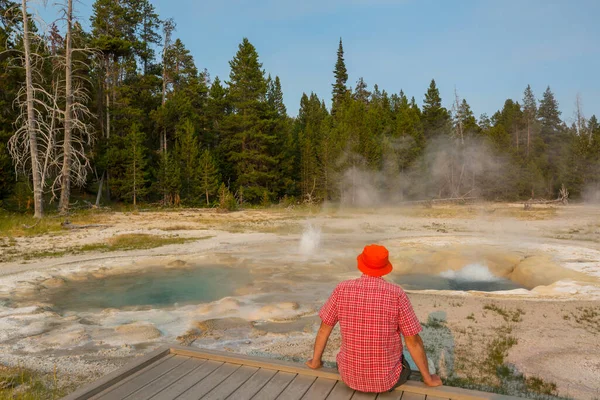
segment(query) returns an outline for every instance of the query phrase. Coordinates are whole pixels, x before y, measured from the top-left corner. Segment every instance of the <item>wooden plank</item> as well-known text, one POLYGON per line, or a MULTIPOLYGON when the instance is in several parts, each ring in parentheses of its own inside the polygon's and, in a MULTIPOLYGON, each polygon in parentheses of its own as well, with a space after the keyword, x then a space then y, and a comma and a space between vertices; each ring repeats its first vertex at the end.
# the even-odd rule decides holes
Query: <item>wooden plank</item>
POLYGON ((149 365, 133 374, 122 380, 109 387, 105 390, 91 397, 90 400, 97 400, 105 395, 105 394, 110 392, 136 378, 139 376, 144 374, 152 369, 157 367, 161 364, 175 356, 170 354, 166 356, 149 365))
POLYGON ((303 364, 286 362, 279 360, 254 357, 238 354, 222 352, 205 349, 196 349, 180 346, 172 346, 171 351, 175 354, 192 357, 196 357, 210 359, 223 362, 235 364, 253 366, 259 368, 275 369, 280 371, 311 376, 339 380, 340 376, 336 370, 328 368, 323 368, 316 370, 310 369, 303 364))
POLYGON ((338 381, 333 389, 327 398, 327 400, 347 400, 351 399, 355 391, 347 386, 344 382, 338 381))
POLYGON ((240 368, 240 365, 224 363, 224 364, 199 382, 177 397, 177 400, 197 400, 201 398, 212 390, 236 371, 240 368))
POLYGON ((295 374, 284 372, 279 371, 251 400, 272 400, 277 398, 285 389, 292 381, 297 375, 295 374))
MULTIPOLYGON (((330 379, 342 380, 337 370, 325 368, 314 370, 307 367, 302 364, 296 364, 279 360, 254 357, 238 354, 216 351, 212 350, 179 346, 171 346, 171 353, 194 357, 203 358, 240 365, 246 365, 268 369, 275 369, 280 371, 330 379)), ((479 400, 483 399, 494 400, 523 400, 518 397, 501 395, 497 394, 451 387, 445 386, 431 388, 421 382, 409 381, 396 390, 401 391, 457 400, 479 400)))
POLYGON ((445 398, 434 396, 428 396, 430 395, 426 396, 426 400, 451 400, 447 398, 445 398))
POLYGON ((128 381, 124 384, 103 393, 99 396, 99 400, 109 400, 123 399, 125 398, 139 389, 144 387, 189 359, 189 357, 179 356, 174 356, 159 364, 145 372, 128 381))
POLYGON ((144 400, 152 397, 156 394, 163 390, 174 382, 185 376, 206 362, 206 360, 193 358, 188 358, 186 361, 176 367, 144 387, 139 388, 137 391, 125 398, 128 400, 144 400))
POLYGON ((222 400, 226 398, 234 392, 258 371, 257 367, 241 366, 235 372, 222 382, 201 399, 206 400, 222 400))
POLYGON ((279 396, 282 400, 296 400, 301 399, 308 390, 310 388, 317 378, 313 376, 303 375, 298 374, 294 379, 285 389, 279 396))
POLYGON ((479 400, 483 399, 494 400, 522 400, 522 398, 478 391, 473 390, 469 390, 447 386, 431 387, 426 386, 424 383, 410 380, 396 390, 401 390, 407 393, 411 393, 422 394, 428 396, 434 396, 456 400, 479 400))
POLYGON ((224 364, 223 363, 211 360, 208 360, 199 367, 184 377, 171 384, 171 385, 152 397, 152 399, 159 400, 170 400, 174 399, 194 385, 202 380, 224 364))
POLYGON ((376 399, 377 395, 377 393, 368 393, 356 391, 352 398, 352 400, 372 400, 376 399))
POLYGON ((162 347, 134 360, 133 361, 100 379, 75 391, 69 395, 63 398, 63 400, 86 400, 123 380, 164 357, 168 356, 170 352, 169 347, 162 347))
POLYGON ((338 381, 324 378, 317 378, 316 380, 302 398, 309 400, 322 400, 326 399, 329 394, 338 381))
POLYGON ((387 392, 378 394, 376 398, 378 400, 401 400, 403 393, 402 391, 396 391, 396 390, 392 392, 387 392))
POLYGON ((256 373, 233 393, 226 399, 231 400, 249 400, 259 391, 274 377, 277 372, 276 370, 268 369, 259 369, 256 373))
POLYGON ((403 396, 402 397, 403 400, 426 400, 426 396, 422 394, 418 394, 414 393, 404 392, 403 396))

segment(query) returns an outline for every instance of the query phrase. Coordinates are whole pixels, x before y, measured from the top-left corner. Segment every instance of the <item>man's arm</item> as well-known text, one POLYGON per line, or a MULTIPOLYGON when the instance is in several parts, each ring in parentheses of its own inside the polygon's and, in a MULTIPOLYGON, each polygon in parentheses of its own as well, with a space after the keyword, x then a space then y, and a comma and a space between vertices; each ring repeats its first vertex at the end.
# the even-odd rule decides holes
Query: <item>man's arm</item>
POLYGON ((416 334, 412 336, 405 336, 405 342, 408 349, 423 378, 424 383, 429 386, 438 386, 442 385, 441 379, 436 374, 430 374, 426 355, 422 340, 419 334, 416 334))
POLYGON ((321 324, 315 340, 313 356, 310 360, 306 362, 307 366, 313 369, 317 369, 321 367, 322 363, 321 359, 329 337, 334 327, 322 322, 321 324))

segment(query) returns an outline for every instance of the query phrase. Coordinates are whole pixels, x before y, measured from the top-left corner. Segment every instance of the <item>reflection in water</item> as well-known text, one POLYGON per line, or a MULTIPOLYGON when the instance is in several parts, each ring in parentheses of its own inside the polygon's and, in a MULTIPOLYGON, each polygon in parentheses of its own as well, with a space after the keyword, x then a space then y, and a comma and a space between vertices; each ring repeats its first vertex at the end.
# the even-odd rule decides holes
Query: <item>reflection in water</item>
POLYGON ((60 309, 75 311, 88 311, 93 309, 118 308, 133 306, 140 306, 159 307, 210 302, 234 294, 236 289, 250 281, 250 276, 246 270, 221 267, 204 267, 188 269, 153 269, 129 274, 112 276, 80 282, 69 281, 62 287, 49 293, 48 301, 60 309))

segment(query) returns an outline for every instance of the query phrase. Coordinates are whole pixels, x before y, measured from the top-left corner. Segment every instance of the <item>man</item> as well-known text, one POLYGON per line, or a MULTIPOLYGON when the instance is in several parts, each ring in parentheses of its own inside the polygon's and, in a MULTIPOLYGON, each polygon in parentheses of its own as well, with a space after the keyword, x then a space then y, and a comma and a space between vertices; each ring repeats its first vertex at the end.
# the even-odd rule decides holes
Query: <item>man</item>
POLYGON ((411 371, 402 353, 403 348, 400 335, 404 336, 406 345, 423 378, 424 383, 430 386, 438 386, 442 384, 439 377, 429 372, 428 363, 422 340, 418 334, 422 329, 409 300, 402 288, 387 282, 382 277, 392 271, 388 250, 384 246, 368 245, 358 257, 358 268, 363 274, 360 278, 341 282, 321 309, 319 315, 322 322, 315 341, 313 358, 305 364, 314 370, 322 366, 321 358, 331 332, 339 321, 342 340, 341 348, 337 358, 338 369, 343 380, 350 388, 363 392, 379 393, 393 390, 407 381, 411 371))

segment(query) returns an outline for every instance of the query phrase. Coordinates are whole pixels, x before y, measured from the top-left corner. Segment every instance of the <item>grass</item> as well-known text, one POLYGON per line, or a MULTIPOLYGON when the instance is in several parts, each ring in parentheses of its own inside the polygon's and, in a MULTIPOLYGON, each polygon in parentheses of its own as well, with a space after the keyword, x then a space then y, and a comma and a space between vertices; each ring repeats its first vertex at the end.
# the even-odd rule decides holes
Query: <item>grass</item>
POLYGON ((436 329, 446 328, 446 321, 437 318, 432 316, 433 315, 429 315, 426 323, 422 324, 425 327, 436 329))
MULTIPOLYGON (((23 260, 30 260, 44 258, 61 257, 70 254, 77 254, 96 251, 100 252, 123 251, 147 249, 176 244, 182 244, 191 241, 211 239, 213 236, 196 237, 194 238, 164 237, 147 234, 121 234, 113 237, 104 242, 90 244, 79 247, 68 248, 59 250, 46 250, 29 252, 23 255, 23 260)), ((8 254, 0 258, 0 261, 6 262, 18 258, 19 254, 8 254)))
POLYGON ((36 219, 29 215, 10 213, 0 210, 0 237, 14 238, 17 237, 32 237, 61 232, 65 231, 61 224, 67 219, 73 224, 100 224, 105 223, 109 214, 105 211, 93 210, 78 211, 67 217, 60 217, 57 215, 50 215, 40 220, 36 219))
MULTIPOLYGON (((518 344, 518 339, 511 335, 512 329, 509 325, 498 327, 497 334, 488 344, 482 359, 477 360, 469 357, 470 372, 463 376, 453 375, 443 380, 445 385, 507 395, 523 396, 534 399, 563 399, 558 396, 557 385, 553 382, 544 381, 542 378, 534 376, 525 376, 519 372, 511 365, 506 362, 509 350, 518 344)), ((456 366, 463 363, 457 359, 456 366)))
POLYGON ((505 364, 505 359, 508 355, 508 351, 519 342, 515 337, 508 335, 501 334, 488 345, 487 356, 483 365, 488 369, 489 372, 495 373, 502 370, 502 369, 505 364))
POLYGON ((62 220, 46 218, 39 220, 33 218, 33 217, 22 215, 1 213, 0 216, 0 237, 7 237, 9 238, 20 237, 39 236, 53 232, 57 232, 62 230, 61 224, 62 220))
POLYGON ((518 308, 515 310, 510 310, 499 307, 494 304, 490 303, 491 304, 486 304, 483 308, 484 310, 488 310, 496 313, 503 317, 506 322, 512 321, 510 322, 522 322, 522 317, 525 313, 523 309, 518 308))
POLYGON ((149 249, 167 245, 180 244, 193 240, 208 239, 210 236, 199 238, 162 237, 148 234, 123 234, 112 237, 103 243, 90 244, 82 246, 78 250, 83 252, 92 251, 117 251, 132 250, 149 249))
MULTIPOLYGON (((577 307, 575 312, 571 313, 572 319, 574 322, 582 326, 586 330, 592 333, 600 333, 600 307, 577 307)), ((562 319, 570 320, 569 315, 564 315, 562 319)))
POLYGON ((0 366, 0 400, 25 400, 58 399, 66 394, 64 389, 59 388, 56 370, 52 376, 44 377, 28 369, 17 367, 10 367, 0 366))

